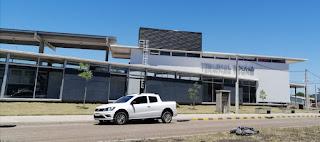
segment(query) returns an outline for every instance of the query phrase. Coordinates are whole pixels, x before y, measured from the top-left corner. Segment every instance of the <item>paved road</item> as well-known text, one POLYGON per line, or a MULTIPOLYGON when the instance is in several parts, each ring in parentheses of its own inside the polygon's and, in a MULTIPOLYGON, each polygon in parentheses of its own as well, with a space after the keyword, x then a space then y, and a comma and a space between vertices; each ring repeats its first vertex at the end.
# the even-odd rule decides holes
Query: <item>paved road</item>
POLYGON ((257 128, 268 127, 292 127, 320 125, 320 118, 304 118, 302 119, 282 119, 260 120, 236 120, 208 121, 198 121, 178 122, 174 122, 170 124, 154 123, 143 123, 139 122, 122 126, 106 124, 107 125, 99 125, 91 123, 82 123, 60 124, 50 124, 28 125, 21 125, 11 128, 0 128, 0 140, 19 141, 31 141, 35 142, 52 141, 95 141, 99 142, 115 140, 132 139, 138 139, 160 137, 165 137, 196 134, 202 134, 228 130, 237 126, 252 126, 257 128))

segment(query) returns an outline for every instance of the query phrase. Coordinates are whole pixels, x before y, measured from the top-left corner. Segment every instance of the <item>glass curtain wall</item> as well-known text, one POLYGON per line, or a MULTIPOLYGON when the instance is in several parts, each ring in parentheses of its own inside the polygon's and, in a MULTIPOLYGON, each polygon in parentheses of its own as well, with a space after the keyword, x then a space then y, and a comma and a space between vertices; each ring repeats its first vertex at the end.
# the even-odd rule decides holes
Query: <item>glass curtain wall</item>
POLYGON ((63 70, 62 69, 46 68, 39 68, 37 79, 36 90, 35 94, 35 98, 57 99, 58 99, 60 95, 60 89, 62 81, 63 74, 63 70))
MULTIPOLYGON (((14 56, 10 56, 8 70, 6 85, 5 89, 4 98, 26 98, 49 99, 60 99, 60 91, 63 75, 63 61, 55 62, 57 61, 50 61, 40 60, 38 65, 38 58, 34 57, 27 57, 12 55, 14 56)), ((1 59, 0 70, 0 77, 2 82, 4 74, 5 63, 2 63, 1 59)))
POLYGON ((4 96, 6 98, 33 98, 33 92, 35 83, 36 71, 36 67, 29 66, 25 66, 9 65, 8 75, 6 88, 6 92, 4 96))
POLYGON ((256 82, 254 81, 240 81, 239 89, 240 87, 242 91, 243 92, 239 92, 242 93, 243 99, 243 103, 256 103, 256 82))

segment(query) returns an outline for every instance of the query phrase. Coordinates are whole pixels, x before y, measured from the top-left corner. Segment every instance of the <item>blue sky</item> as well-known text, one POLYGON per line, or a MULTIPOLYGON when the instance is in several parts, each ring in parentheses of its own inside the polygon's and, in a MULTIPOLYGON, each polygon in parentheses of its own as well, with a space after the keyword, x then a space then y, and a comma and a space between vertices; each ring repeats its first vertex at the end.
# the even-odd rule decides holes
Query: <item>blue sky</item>
MULTIPOLYGON (((310 61, 291 65, 289 70, 303 70, 306 68, 319 75, 320 75, 320 0, 314 0, 207 0, 163 0, 159 1, 135 0, 52 0, 0 0, 0 28, 11 28, 60 32, 64 32, 99 35, 108 35, 117 36, 119 44, 137 45, 138 32, 138 28, 142 26, 148 27, 201 32, 203 33, 203 50, 209 51, 239 53, 294 57, 299 58, 305 58, 310 61)), ((104 52, 59 49, 55 52, 46 49, 47 53, 73 56, 103 60, 104 56, 104 52)), ((0 48, 6 48, 30 51, 38 51, 33 47, 0 45, 0 48)), ((296 81, 302 81, 303 73, 295 73, 291 80, 296 81)), ((311 79, 320 82, 316 77, 311 79)))

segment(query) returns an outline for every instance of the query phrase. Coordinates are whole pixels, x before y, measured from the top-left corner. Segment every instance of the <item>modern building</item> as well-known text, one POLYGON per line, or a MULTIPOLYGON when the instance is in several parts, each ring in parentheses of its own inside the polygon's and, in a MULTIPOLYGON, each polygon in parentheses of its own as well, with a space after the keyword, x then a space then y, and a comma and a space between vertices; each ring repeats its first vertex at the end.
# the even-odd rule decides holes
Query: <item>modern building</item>
POLYGON ((126 94, 146 92, 157 93, 165 100, 177 101, 179 103, 191 103, 187 95, 188 90, 197 82, 200 86, 198 103, 214 104, 216 100, 215 95, 217 90, 231 90, 231 102, 234 103, 235 97, 235 91, 236 73, 239 78, 239 95, 241 104, 265 102, 276 103, 290 103, 289 64, 302 62, 306 59, 269 56, 212 52, 202 52, 202 34, 197 32, 191 32, 155 29, 149 28, 139 28, 139 46, 126 46, 117 44, 116 38, 111 36, 99 36, 22 30, 0 29, 0 44, 14 44, 31 45, 39 47, 39 53, 32 53, 20 51, 0 49, 0 66, 1 90, 0 101, 46 101, 79 102, 83 100, 85 80, 79 77, 79 63, 89 63, 94 76, 88 83, 87 102, 105 102, 112 101, 126 94), (65 56, 51 55, 44 53, 44 46, 54 49, 59 48, 74 48, 100 50, 107 52, 105 61, 92 60, 65 56), (129 64, 108 62, 109 54, 114 58, 128 59, 129 64), (264 101, 259 98, 260 92, 264 92, 268 95, 264 101))

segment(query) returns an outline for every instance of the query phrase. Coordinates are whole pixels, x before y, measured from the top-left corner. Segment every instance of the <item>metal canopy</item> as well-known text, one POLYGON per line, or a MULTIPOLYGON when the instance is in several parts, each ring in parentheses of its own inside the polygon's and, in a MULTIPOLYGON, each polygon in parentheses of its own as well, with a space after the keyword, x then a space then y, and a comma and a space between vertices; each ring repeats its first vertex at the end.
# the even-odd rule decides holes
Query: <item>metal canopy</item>
POLYGON ((116 44, 116 37, 110 36, 104 36, 90 35, 78 34, 62 33, 52 32, 36 31, 26 30, 8 29, 0 28, 0 43, 13 44, 29 45, 40 46, 41 42, 44 42, 48 47, 52 48, 56 47, 67 48, 92 49, 93 50, 109 50, 110 43, 111 44, 116 44))

